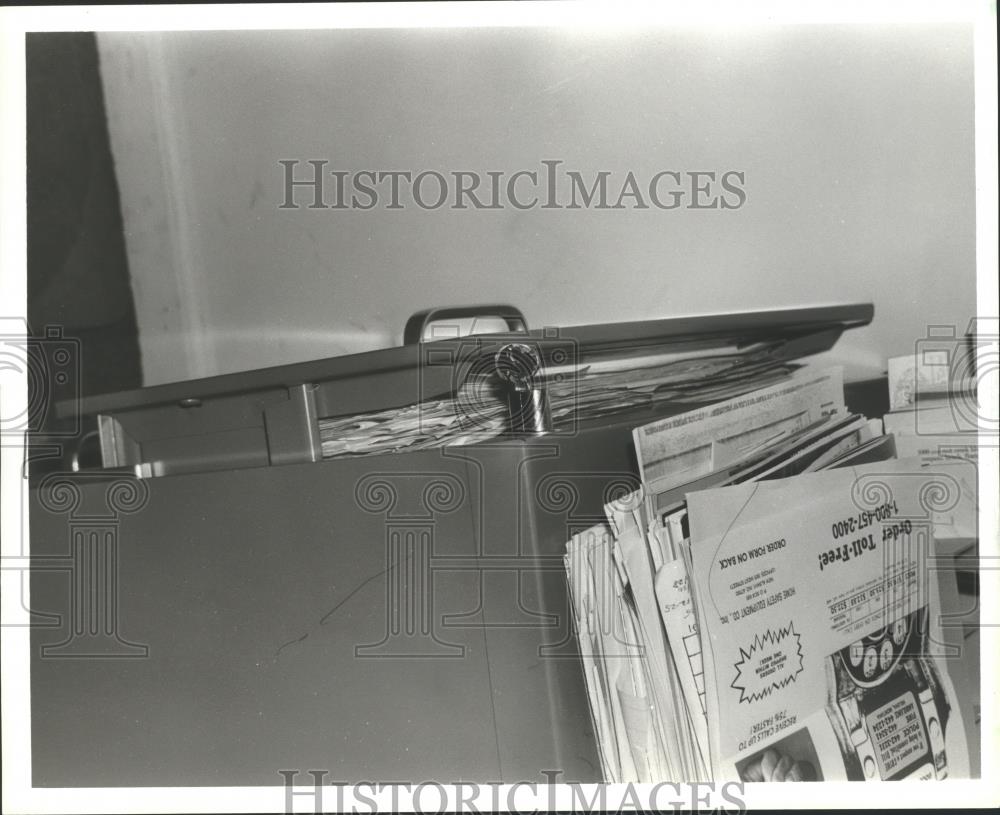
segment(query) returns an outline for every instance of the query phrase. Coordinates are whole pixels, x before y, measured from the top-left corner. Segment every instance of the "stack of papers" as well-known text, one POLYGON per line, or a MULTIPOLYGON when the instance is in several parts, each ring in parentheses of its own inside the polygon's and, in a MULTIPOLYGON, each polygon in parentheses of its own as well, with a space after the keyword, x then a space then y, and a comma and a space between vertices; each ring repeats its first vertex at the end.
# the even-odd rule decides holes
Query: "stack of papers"
POLYGON ((499 436, 507 427, 507 404, 489 383, 480 377, 466 382, 455 397, 419 403, 400 408, 336 418, 320 419, 319 424, 321 444, 324 458, 352 455, 363 455, 433 448, 445 445, 458 446, 484 441, 499 436))
POLYGON ((787 381, 636 429, 633 434, 643 487, 606 506, 607 522, 576 535, 567 544, 565 562, 587 688, 606 782, 858 780, 963 777, 969 766, 967 742, 950 673, 955 668, 940 648, 940 602, 931 566, 944 491, 975 489, 961 462, 896 459, 893 438, 882 433, 881 423, 847 412, 840 369, 798 374, 787 381))
MULTIPOLYGON (((693 348, 638 357, 619 357, 545 368, 538 383, 547 396, 554 431, 573 429, 581 421, 604 418, 634 408, 666 402, 682 405, 704 403, 744 393, 763 384, 783 380, 799 367, 778 358, 782 343, 761 343, 743 348, 693 348)), ((455 395, 393 409, 341 417, 322 418, 319 422, 323 458, 396 452, 479 443, 503 435, 508 427, 508 402, 503 383, 491 375, 475 375, 466 380, 455 395)))

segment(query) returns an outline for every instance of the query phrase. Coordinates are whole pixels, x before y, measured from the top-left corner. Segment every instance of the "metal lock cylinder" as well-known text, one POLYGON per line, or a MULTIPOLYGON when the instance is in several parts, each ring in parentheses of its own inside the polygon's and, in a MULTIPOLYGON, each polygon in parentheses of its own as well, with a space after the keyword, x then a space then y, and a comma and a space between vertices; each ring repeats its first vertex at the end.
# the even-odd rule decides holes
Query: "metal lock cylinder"
POLYGON ((510 343, 498 350, 494 358, 496 373, 505 386, 507 393, 509 424, 508 433, 520 435, 539 435, 551 430, 551 418, 547 396, 543 384, 543 368, 541 355, 537 347, 523 343, 510 343))

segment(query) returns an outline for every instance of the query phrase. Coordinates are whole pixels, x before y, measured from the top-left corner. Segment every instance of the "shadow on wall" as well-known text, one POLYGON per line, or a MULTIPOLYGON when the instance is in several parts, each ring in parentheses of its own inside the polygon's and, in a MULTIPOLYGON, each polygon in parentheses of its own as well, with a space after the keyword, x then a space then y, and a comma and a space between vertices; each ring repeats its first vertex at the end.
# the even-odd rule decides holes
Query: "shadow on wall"
POLYGON ((26 38, 27 223, 27 263, 28 321, 32 335, 44 336, 46 327, 59 326, 66 337, 79 339, 79 381, 71 390, 87 395, 141 386, 141 370, 134 305, 127 265, 118 188, 111 156, 95 38, 91 32, 28 34, 26 38))

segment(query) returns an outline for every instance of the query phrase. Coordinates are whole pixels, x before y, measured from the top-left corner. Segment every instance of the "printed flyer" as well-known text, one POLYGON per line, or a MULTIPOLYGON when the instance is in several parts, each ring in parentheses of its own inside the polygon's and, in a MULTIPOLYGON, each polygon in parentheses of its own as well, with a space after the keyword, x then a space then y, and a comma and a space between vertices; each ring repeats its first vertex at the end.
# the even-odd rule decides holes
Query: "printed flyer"
POLYGON ((688 495, 692 578, 701 634, 710 741, 720 777, 754 781, 943 779, 969 777, 968 747, 950 673, 959 663, 944 657, 934 556, 933 518, 958 494, 948 471, 907 459, 703 491, 688 495))

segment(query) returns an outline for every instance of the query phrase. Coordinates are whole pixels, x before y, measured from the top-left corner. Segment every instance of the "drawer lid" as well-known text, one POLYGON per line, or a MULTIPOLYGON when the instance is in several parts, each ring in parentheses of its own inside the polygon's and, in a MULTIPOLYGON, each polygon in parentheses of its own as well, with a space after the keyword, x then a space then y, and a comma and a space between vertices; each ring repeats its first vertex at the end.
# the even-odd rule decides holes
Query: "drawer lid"
MULTIPOLYGON (((753 389, 756 373, 780 377, 794 359, 829 350, 845 329, 870 323, 874 312, 870 303, 528 330, 518 309, 508 306, 434 310, 413 315, 403 336, 409 341, 399 347, 102 395, 56 406, 61 415, 76 413, 93 428, 88 435, 91 448, 99 447, 100 469, 148 476, 317 461, 335 455, 471 443, 496 436, 556 430, 582 420, 601 421, 647 397, 669 408, 671 399, 709 398, 720 381, 744 391, 753 389), (503 319, 509 331, 425 340, 429 327, 485 314, 503 319), (359 433, 376 426, 381 438, 352 445, 359 433), (528 379, 512 367, 512 360, 531 369, 528 379), (679 367, 685 372, 656 380, 656 375, 679 367), (549 396, 560 405, 549 413, 549 396), (523 422, 525 409, 536 423, 523 422), (403 434, 391 435, 402 424, 403 434)), ((79 449, 71 465, 77 470, 81 457, 79 449)))
MULTIPOLYGON (((414 340, 398 347, 92 396, 56 404, 58 415, 86 415, 229 396, 245 395, 271 389, 311 385, 320 388, 317 398, 321 416, 340 415, 401 406, 454 392, 461 383, 460 369, 503 344, 528 338, 537 342, 546 364, 551 362, 549 355, 562 344, 572 347, 579 363, 593 359, 710 346, 743 346, 759 342, 782 343, 782 359, 794 359, 831 349, 844 330, 869 324, 875 311, 872 304, 843 305, 721 314, 492 333, 422 342, 414 340)), ((441 314, 444 320, 457 311, 492 315, 502 308, 520 314, 514 308, 485 306, 464 310, 452 309, 420 313, 414 317, 441 314)))

